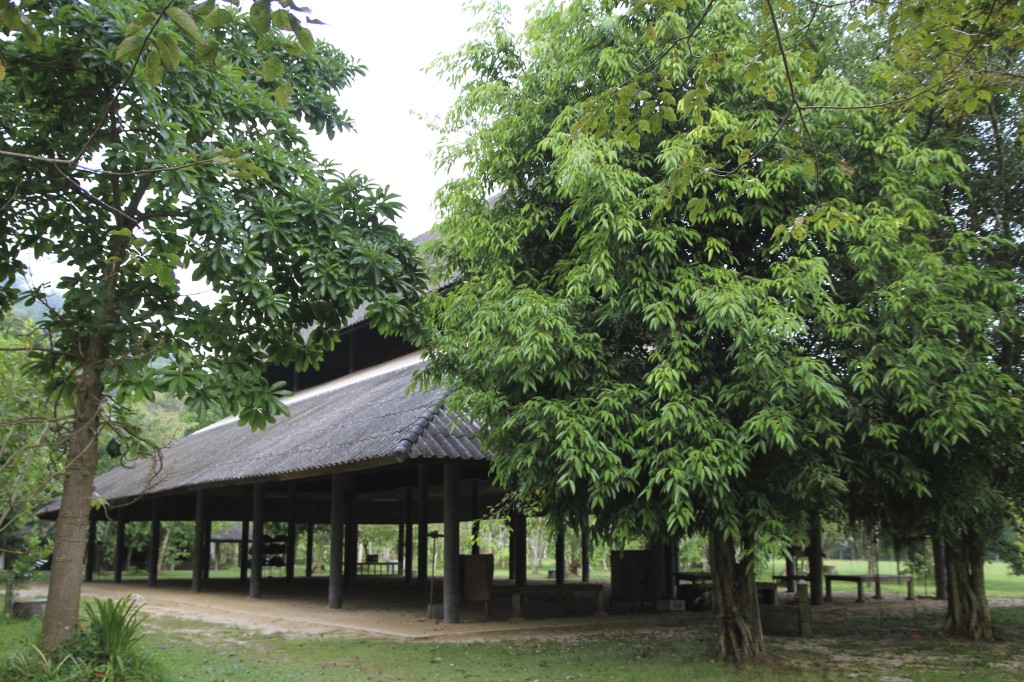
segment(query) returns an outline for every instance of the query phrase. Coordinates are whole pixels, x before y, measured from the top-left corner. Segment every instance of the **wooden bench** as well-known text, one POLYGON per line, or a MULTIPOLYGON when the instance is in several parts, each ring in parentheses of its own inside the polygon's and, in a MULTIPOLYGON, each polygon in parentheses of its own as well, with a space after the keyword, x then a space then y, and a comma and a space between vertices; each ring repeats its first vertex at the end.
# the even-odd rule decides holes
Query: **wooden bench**
POLYGON ((357 563, 357 573, 373 575, 398 575, 399 571, 399 566, 397 561, 387 561, 383 562, 375 561, 361 562, 357 563))
POLYGON ((521 586, 513 586, 511 599, 512 609, 512 618, 522 618, 522 603, 531 596, 566 596, 566 614, 573 613, 577 596, 581 595, 594 599, 596 613, 605 613, 604 588, 603 584, 597 583, 566 583, 561 585, 540 583, 521 586))
POLYGON ((857 586, 857 602, 864 602, 864 591, 863 586, 865 582, 875 582, 875 599, 882 599, 881 588, 882 583, 894 583, 907 582, 907 600, 914 599, 912 576, 908 575, 882 575, 878 574, 868 575, 841 575, 833 574, 824 576, 826 589, 825 601, 832 601, 832 581, 855 582, 857 586))

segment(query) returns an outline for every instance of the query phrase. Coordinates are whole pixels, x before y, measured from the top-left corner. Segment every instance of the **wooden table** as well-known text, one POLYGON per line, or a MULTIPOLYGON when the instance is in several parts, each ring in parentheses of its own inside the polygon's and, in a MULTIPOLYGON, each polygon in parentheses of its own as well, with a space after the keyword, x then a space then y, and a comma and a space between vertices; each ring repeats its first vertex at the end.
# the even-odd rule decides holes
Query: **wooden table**
POLYGON ((595 609, 597 613, 605 613, 604 586, 600 583, 586 583, 568 582, 563 584, 537 583, 512 587, 512 618, 522 618, 522 603, 531 596, 564 596, 566 600, 566 614, 573 614, 577 595, 593 599, 595 603, 595 609))
POLYGON ((857 586, 857 602, 864 602, 864 582, 875 582, 875 599, 882 599, 881 590, 882 583, 892 583, 907 582, 907 600, 914 599, 912 576, 908 575, 882 575, 878 574, 862 575, 849 575, 825 574, 826 591, 825 600, 832 601, 832 581, 856 582, 857 586))

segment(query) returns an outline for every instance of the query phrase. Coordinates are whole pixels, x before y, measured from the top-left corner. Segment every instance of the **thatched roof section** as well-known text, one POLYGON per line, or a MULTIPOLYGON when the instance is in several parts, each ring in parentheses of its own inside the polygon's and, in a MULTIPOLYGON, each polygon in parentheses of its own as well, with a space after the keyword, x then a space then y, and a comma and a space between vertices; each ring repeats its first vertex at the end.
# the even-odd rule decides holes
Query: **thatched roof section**
POLYGON ((443 390, 406 393, 415 369, 424 365, 418 354, 411 354, 308 390, 287 399, 291 415, 258 432, 238 425, 237 419, 228 419, 196 432, 164 449, 160 458, 130 463, 106 473, 96 479, 95 493, 112 502, 146 495, 261 481, 303 478, 342 471, 370 468, 415 459, 430 459, 487 461, 471 426, 450 416, 442 406, 443 390))

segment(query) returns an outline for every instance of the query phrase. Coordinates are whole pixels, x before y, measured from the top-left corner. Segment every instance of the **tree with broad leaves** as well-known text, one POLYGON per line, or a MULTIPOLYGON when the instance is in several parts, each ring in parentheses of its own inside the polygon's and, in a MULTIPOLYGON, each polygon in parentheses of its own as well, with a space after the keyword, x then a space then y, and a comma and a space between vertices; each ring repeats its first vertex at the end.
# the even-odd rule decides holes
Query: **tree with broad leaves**
MULTIPOLYGON (((1013 433, 1015 381, 994 364, 989 350, 1001 324, 1017 324, 1011 306, 1018 285, 1005 269, 985 268, 979 256, 1000 242, 987 236, 953 230, 942 199, 966 168, 954 151, 920 142, 915 125, 890 108, 872 106, 883 91, 855 80, 871 65, 835 61, 843 16, 824 7, 789 43, 780 35, 778 14, 769 2, 619 3, 582 0, 543 9, 518 37, 508 33, 499 9, 481 24, 482 36, 439 64, 463 92, 449 114, 441 163, 463 163, 468 175, 442 189, 440 238, 432 252, 448 290, 430 298, 430 363, 419 379, 453 387, 448 403, 478 420, 498 480, 566 518, 587 509, 608 536, 637 532, 668 542, 697 530, 708 533, 720 658, 738 663, 766 660, 753 579, 757 552, 807 535, 817 514, 841 504, 854 471, 888 460, 903 462, 900 442, 885 439, 880 406, 887 396, 864 378, 857 363, 884 349, 885 334, 902 360, 923 349, 950 353, 974 392, 964 414, 915 415, 914 437, 950 461, 983 416, 998 416, 998 442, 1013 433), (956 345, 960 328, 946 319, 956 307, 971 320, 969 344, 956 345), (998 383, 988 392, 975 383, 987 377, 998 383)), ((942 357, 920 357, 936 390, 953 393, 956 376, 938 373, 942 357)), ((929 495, 931 480, 910 479, 899 491, 906 498, 929 495)))
MULTIPOLYGON (((334 97, 363 69, 328 44, 315 45, 290 13, 256 1, 248 14, 210 2, 193 5, 145 0, 116 0, 104 3, 50 2, 19 5, 27 27, 2 44, 0 191, 0 277, 5 308, 22 298, 12 286, 30 256, 50 258, 74 270, 57 284, 66 292, 63 309, 50 311, 41 326, 50 346, 37 353, 36 367, 56 395, 73 410, 42 640, 51 649, 73 638, 77 621, 82 563, 101 434, 114 428, 120 432, 105 454, 122 458, 148 452, 133 428, 117 424, 118 407, 165 391, 199 410, 217 405, 239 415, 242 422, 258 429, 284 413, 282 385, 268 385, 261 372, 266 363, 314 365, 336 341, 343 321, 364 301, 374 301, 368 316, 385 332, 402 327, 406 300, 416 295, 421 281, 413 246, 399 236, 392 222, 401 207, 387 189, 318 161, 309 150, 305 128, 332 135, 351 126, 334 97), (209 293, 200 299, 180 293, 183 276, 204 283, 209 293)), ((0 5, 7 22, 11 3, 0 5)))

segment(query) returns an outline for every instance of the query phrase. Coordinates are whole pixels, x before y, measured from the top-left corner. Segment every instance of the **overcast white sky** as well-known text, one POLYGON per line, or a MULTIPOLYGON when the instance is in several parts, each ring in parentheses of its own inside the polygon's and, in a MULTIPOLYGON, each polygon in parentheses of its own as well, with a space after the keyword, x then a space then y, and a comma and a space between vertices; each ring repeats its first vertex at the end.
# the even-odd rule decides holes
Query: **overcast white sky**
MULTIPOLYGON (((328 24, 314 31, 367 67, 367 74, 341 93, 340 102, 353 119, 357 130, 337 136, 333 141, 319 140, 314 144, 319 155, 336 159, 345 171, 357 170, 400 195, 407 208, 398 227, 409 238, 429 230, 434 221, 432 198, 445 178, 435 176, 432 155, 437 145, 437 135, 428 128, 429 122, 443 116, 457 94, 434 74, 423 71, 438 54, 454 52, 471 36, 470 29, 478 20, 472 12, 463 10, 463 0, 371 0, 364 2, 338 2, 334 0, 305 0, 296 4, 310 8, 312 16, 328 24)), ((513 8, 512 19, 518 31, 525 19, 527 0, 505 0, 513 8)))

